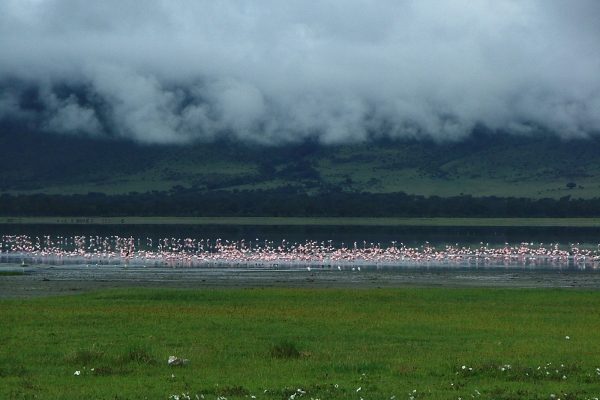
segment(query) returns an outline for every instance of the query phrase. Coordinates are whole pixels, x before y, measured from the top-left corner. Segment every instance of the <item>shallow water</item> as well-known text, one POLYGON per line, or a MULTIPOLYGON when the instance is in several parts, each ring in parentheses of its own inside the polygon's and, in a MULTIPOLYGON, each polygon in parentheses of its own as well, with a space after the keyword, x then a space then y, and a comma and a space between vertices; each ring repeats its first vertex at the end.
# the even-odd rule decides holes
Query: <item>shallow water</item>
POLYGON ((0 276, 0 298, 10 298, 73 294, 103 289, 136 287, 153 288, 192 288, 199 289, 222 288, 268 288, 273 287, 296 288, 343 288, 358 289, 367 288, 436 287, 557 288, 566 288, 596 290, 600 289, 600 274, 596 271, 573 269, 517 269, 490 267, 486 268, 450 268, 434 266, 413 268, 408 267, 384 268, 341 269, 324 267, 309 271, 305 268, 248 268, 224 267, 184 268, 107 265, 100 266, 70 265, 56 266, 42 265, 22 267, 17 264, 2 264, 0 271, 23 271, 24 275, 0 276))
MULTIPOLYGON (((371 287, 433 286, 540 287, 600 289, 600 268, 597 260, 570 255, 557 263, 541 256, 491 260, 485 257, 446 259, 398 259, 388 262, 356 259, 352 261, 323 259, 316 260, 235 261, 225 262, 221 259, 194 263, 188 258, 155 259, 136 255, 126 258, 120 253, 96 258, 73 256, 67 257, 48 254, 44 256, 19 253, 5 253, 0 254, 0 271, 22 271, 24 275, 0 277, 0 297, 19 297, 71 293, 104 288, 137 286, 148 287, 350 287, 354 288, 371 287)), ((384 249, 402 244, 422 251, 427 246, 442 248, 447 245, 475 248, 482 245, 491 250, 526 242, 532 247, 553 243, 568 253, 573 243, 578 243, 577 248, 598 251, 600 228, 467 228, 415 227, 213 226, 126 225, 122 226, 64 225, 0 225, 0 235, 27 235, 33 238, 47 236, 62 238, 65 247, 73 246, 65 237, 86 236, 131 238, 132 242, 143 247, 148 239, 156 243, 165 238, 190 238, 229 241, 249 240, 257 243, 272 242, 275 246, 282 241, 303 243, 312 240, 333 250, 357 245, 384 249)))
POLYGON ((234 241, 256 239, 280 242, 284 239, 291 242, 303 242, 307 240, 322 241, 331 241, 334 246, 348 245, 354 242, 380 243, 385 246, 393 241, 412 246, 420 245, 426 242, 436 245, 452 244, 471 245, 481 243, 499 244, 528 242, 541 243, 559 243, 563 244, 578 243, 592 245, 600 244, 600 228, 504 227, 411 227, 405 226, 389 227, 333 226, 292 226, 202 225, 89 225, 5 224, 0 226, 0 235, 57 236, 114 236, 157 239, 164 238, 202 238, 214 241, 218 239, 234 241))
POLYGON ((313 266, 375 266, 385 267, 438 266, 450 268, 463 267, 559 268, 598 269, 600 260, 600 228, 447 227, 274 226, 132 225, 33 225, 0 225, 0 263, 47 264, 51 265, 86 264, 100 265, 109 264, 184 267, 212 266, 222 264, 249 267, 256 265, 287 268, 313 266))

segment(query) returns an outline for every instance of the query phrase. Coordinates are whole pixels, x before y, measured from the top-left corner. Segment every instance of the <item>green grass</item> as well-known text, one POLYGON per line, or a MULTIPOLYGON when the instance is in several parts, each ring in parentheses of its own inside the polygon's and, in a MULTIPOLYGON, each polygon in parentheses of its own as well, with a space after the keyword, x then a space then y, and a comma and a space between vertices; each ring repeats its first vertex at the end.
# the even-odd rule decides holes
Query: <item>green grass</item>
POLYGON ((258 226, 400 226, 447 227, 600 227, 600 218, 444 218, 381 218, 359 217, 0 217, 0 224, 45 224, 68 225, 74 224, 83 225, 171 225, 175 224, 192 225, 235 225, 258 226))
POLYGON ((0 271, 0 277, 5 276, 19 276, 24 275, 24 272, 22 271, 0 271))
POLYGON ((600 328, 599 292, 552 290, 428 289, 358 290, 312 290, 286 289, 201 291, 183 290, 117 290, 65 297, 24 300, 3 300, 0 305, 0 399, 44 398, 49 399, 167 399, 171 395, 184 393, 209 399, 221 396, 231 399, 287 399, 296 392, 294 398, 347 399, 431 399, 484 398, 507 399, 549 399, 552 393, 558 398, 583 399, 600 395, 600 342, 597 335, 600 328), (189 359, 188 366, 168 367, 166 360, 171 355, 189 359))

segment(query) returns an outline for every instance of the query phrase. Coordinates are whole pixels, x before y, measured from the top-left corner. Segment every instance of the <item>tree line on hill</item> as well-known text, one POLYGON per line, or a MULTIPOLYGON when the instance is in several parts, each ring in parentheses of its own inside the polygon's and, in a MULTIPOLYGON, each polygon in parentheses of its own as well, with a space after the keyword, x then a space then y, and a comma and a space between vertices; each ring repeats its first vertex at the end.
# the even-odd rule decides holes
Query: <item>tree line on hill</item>
POLYGON ((0 196, 0 214, 6 216, 195 216, 261 216, 326 217, 600 217, 600 198, 588 199, 573 199, 568 196, 558 199, 545 198, 541 199, 490 196, 484 197, 473 197, 468 195, 449 197, 411 195, 403 193, 365 193, 325 192, 309 194, 290 187, 271 190, 224 191, 202 192, 181 188, 167 192, 132 193, 120 195, 107 195, 99 193, 64 195, 37 194, 19 195, 4 194, 0 196))

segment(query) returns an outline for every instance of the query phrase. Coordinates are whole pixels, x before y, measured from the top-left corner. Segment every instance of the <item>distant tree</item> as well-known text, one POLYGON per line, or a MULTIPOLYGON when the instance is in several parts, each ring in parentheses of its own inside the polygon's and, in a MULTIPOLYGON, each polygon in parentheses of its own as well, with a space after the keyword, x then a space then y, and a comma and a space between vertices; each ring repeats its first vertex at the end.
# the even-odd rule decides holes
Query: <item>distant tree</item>
POLYGON ((572 189, 573 189, 577 186, 576 183, 572 182, 568 182, 566 185, 567 188, 571 190, 572 189))

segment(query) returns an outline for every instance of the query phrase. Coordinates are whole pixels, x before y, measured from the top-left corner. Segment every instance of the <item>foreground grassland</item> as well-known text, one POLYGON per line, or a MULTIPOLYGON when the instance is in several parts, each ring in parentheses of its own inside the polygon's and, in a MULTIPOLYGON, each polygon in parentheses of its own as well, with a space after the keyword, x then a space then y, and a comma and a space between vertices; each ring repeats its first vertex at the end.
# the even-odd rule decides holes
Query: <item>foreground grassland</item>
POLYGON ((547 290, 444 289, 348 290, 294 290, 286 289, 198 291, 141 289, 100 292, 78 296, 0 302, 0 399, 42 398, 47 399, 160 399, 179 398, 276 399, 434 399, 483 398, 506 399, 582 399, 600 396, 600 317, 598 292, 547 290), (169 367, 166 362, 170 354, 190 359, 189 365, 169 367))
POLYGON ((74 225, 212 225, 280 226, 417 226, 430 227, 600 227, 600 218, 443 218, 380 218, 358 217, 228 217, 8 217, 0 217, 0 224, 31 224, 74 225))

